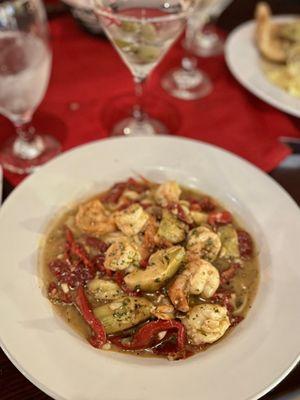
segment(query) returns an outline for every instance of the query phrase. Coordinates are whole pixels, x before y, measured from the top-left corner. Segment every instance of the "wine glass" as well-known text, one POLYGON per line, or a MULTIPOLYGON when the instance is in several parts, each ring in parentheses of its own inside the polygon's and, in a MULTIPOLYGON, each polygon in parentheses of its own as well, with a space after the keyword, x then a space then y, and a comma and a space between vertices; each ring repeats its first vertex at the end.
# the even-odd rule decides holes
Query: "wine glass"
POLYGON ((196 35, 192 46, 191 51, 198 56, 207 57, 215 56, 223 53, 224 47, 224 40, 218 33, 215 28, 214 24, 219 17, 222 13, 230 4, 234 0, 218 0, 216 4, 211 8, 208 18, 207 22, 202 29, 199 30, 196 35))
POLYGON ((9 139, 0 149, 0 163, 7 169, 16 173, 29 173, 56 155, 60 150, 60 145, 53 137, 36 132, 35 128, 31 124, 32 115, 45 95, 49 79, 52 58, 48 43, 48 35, 45 11, 41 0, 15 0, 0 3, 0 113, 12 121, 16 130, 16 136, 9 139))
POLYGON ((61 0, 65 3, 70 7, 70 11, 75 20, 83 27, 89 32, 96 35, 99 34, 103 34, 102 29, 98 22, 98 20, 94 12, 93 7, 94 9, 94 4, 93 0, 61 0))
POLYGON ((207 96, 212 90, 212 84, 209 76, 197 67, 197 59, 187 53, 191 53, 196 33, 203 27, 207 20, 210 9, 218 0, 196 0, 193 11, 188 18, 183 45, 186 51, 186 55, 182 58, 180 67, 175 68, 168 72, 163 78, 161 83, 163 88, 170 94, 175 97, 185 100, 195 100, 207 96))
POLYGON ((117 51, 133 75, 135 86, 136 101, 132 108, 132 115, 117 123, 113 129, 112 135, 152 135, 158 133, 167 133, 167 129, 159 120, 152 118, 146 114, 141 105, 145 81, 149 75, 162 59, 171 46, 176 40, 184 29, 185 23, 190 7, 191 1, 187 0, 95 0, 95 10, 100 19, 101 25, 117 51))

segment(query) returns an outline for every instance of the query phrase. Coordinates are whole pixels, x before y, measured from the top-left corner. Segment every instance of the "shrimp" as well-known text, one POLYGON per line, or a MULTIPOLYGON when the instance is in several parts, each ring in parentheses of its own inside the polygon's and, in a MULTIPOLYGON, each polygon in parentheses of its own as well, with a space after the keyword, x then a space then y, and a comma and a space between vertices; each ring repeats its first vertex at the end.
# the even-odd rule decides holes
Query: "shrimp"
POLYGON ((105 268, 115 271, 128 269, 130 267, 138 267, 141 260, 141 256, 135 243, 131 240, 127 238, 123 238, 115 241, 114 243, 110 245, 106 252, 104 264, 105 268))
POLYGON ((84 204, 80 205, 77 213, 75 217, 75 221, 78 228, 87 233, 102 235, 115 231, 116 227, 112 217, 105 209, 100 200, 94 199, 84 204))
POLYGON ((151 312, 153 315, 159 319, 168 320, 173 319, 175 318, 174 311, 175 311, 173 306, 170 302, 166 297, 163 297, 159 304, 155 306, 151 312))
POLYGON ((188 314, 182 319, 182 323, 185 325, 188 337, 193 345, 200 345, 206 343, 213 343, 222 337, 230 325, 230 322, 226 308, 217 304, 211 304, 207 303, 194 306, 188 314))
POLYGON ((213 261, 217 256, 222 246, 221 241, 218 235, 209 228, 205 226, 200 226, 193 229, 189 232, 187 244, 187 248, 190 254, 195 254, 209 261, 213 261))
POLYGON ((158 224, 153 216, 150 216, 146 225, 145 232, 144 230, 144 235, 141 247, 141 250, 142 260, 145 260, 145 262, 148 260, 155 247, 156 243, 155 239, 158 228, 158 224))
POLYGON ((262 2, 257 5, 255 15, 257 23, 256 30, 256 39, 257 45, 262 55, 271 61, 281 63, 285 63, 287 60, 288 52, 288 48, 285 44, 283 40, 278 37, 278 25, 273 23, 271 19, 271 11, 269 6, 266 2, 262 2))
POLYGON ((166 207, 169 203, 176 202, 178 202, 181 194, 181 190, 177 182, 173 181, 169 181, 160 185, 156 190, 154 196, 156 203, 162 206, 162 207, 166 207))
POLYGON ((149 218, 149 215, 143 209, 139 204, 133 204, 125 209, 114 214, 115 223, 118 227, 124 234, 128 236, 132 236, 138 234, 145 226, 149 218))
POLYGON ((188 297, 189 294, 200 295, 205 298, 209 298, 213 296, 220 284, 220 276, 218 270, 211 264, 207 261, 199 258, 188 263, 184 271, 180 274, 177 277, 170 287, 168 291, 169 296, 173 304, 179 311, 186 312, 189 310, 188 297))

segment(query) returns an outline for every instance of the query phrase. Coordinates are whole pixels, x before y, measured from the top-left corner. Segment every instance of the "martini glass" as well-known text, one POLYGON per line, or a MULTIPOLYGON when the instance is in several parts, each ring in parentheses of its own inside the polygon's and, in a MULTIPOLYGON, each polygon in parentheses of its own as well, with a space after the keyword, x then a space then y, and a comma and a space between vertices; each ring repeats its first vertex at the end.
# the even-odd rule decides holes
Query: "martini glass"
POLYGON ((168 133, 167 128, 158 120, 146 114, 142 107, 142 100, 145 82, 148 76, 159 63, 184 29, 186 19, 190 9, 191 0, 96 0, 95 12, 98 16, 102 26, 108 37, 132 74, 135 85, 136 102, 133 106, 131 115, 116 124, 112 131, 112 135, 151 135, 168 133))
POLYGON ((164 76, 161 83, 163 88, 174 97, 184 100, 193 100, 202 98, 208 95, 212 90, 212 84, 210 79, 197 65, 198 63, 196 58, 192 56, 194 40, 197 32, 203 28, 208 18, 210 9, 219 0, 197 0, 194 5, 193 11, 189 16, 187 23, 183 45, 186 51, 186 55, 182 58, 180 66, 173 69, 164 76))

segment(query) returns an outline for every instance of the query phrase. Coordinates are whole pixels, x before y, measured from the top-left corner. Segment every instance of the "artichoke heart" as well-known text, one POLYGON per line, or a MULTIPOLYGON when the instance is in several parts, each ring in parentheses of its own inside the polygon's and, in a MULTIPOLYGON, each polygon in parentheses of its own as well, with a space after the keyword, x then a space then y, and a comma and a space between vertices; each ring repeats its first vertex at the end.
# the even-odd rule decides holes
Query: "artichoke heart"
POLYGON ((237 232, 236 231, 233 227, 232 225, 225 225, 227 226, 223 226, 218 229, 218 235, 221 241, 222 245, 221 250, 219 256, 221 258, 232 259, 236 259, 240 257, 239 249, 237 232))
POLYGON ((109 280, 106 280, 98 278, 94 278, 94 279, 88 282, 87 287, 90 294, 92 294, 95 299, 103 301, 109 300, 113 300, 120 297, 124 294, 123 292, 116 283, 109 280))
POLYGON ((172 277, 176 273, 184 259, 185 255, 185 251, 183 247, 179 246, 174 246, 167 249, 158 251, 151 256, 149 260, 149 265, 146 270, 137 270, 127 275, 124 279, 128 287, 133 290, 138 288, 139 289, 146 292, 154 292, 164 285, 166 281, 172 277))
POLYGON ((180 242, 184 240, 186 235, 186 224, 179 220, 172 214, 168 211, 164 210, 163 213, 163 217, 160 223, 158 231, 158 235, 163 238, 175 244, 180 242))
POLYGON ((141 297, 131 297, 127 296, 104 305, 98 307, 93 310, 95 317, 100 320, 104 327, 107 334, 118 332, 130 328, 139 323, 148 319, 151 315, 151 310, 153 307, 152 303, 145 298, 141 297))

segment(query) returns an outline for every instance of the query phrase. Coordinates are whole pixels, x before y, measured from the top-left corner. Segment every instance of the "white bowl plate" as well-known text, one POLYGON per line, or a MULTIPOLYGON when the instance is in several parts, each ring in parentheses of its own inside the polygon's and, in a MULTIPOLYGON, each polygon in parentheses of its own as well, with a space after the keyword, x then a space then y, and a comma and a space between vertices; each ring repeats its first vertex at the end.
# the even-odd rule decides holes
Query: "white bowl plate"
POLYGON ((256 399, 273 387, 288 374, 299 358, 300 319, 299 288, 300 277, 299 258, 300 216, 298 207, 285 191, 269 177, 247 162, 221 149, 196 141, 167 137, 105 139, 79 147, 60 156, 46 165, 16 188, 0 210, 0 309, 1 321, 0 328, 1 346, 20 371, 37 386, 55 399, 74 400, 183 400, 205 399, 240 400, 256 399), (42 295, 37 272, 37 263, 39 244, 47 225, 65 206, 107 188, 110 184, 138 173, 156 181, 174 179, 187 186, 199 189, 214 196, 238 216, 257 242, 261 267, 260 285, 254 304, 247 318, 222 340, 206 351, 186 360, 173 362, 157 358, 144 358, 96 350, 74 332, 54 313, 48 300, 42 295))
MULTIPOLYGON (((295 97, 269 82, 262 71, 260 63, 260 55, 254 41, 255 21, 249 21, 236 28, 229 36, 226 42, 225 49, 225 56, 227 64, 231 72, 238 81, 248 90, 262 100, 280 110, 297 117, 300 117, 300 98, 295 97)), ((292 16, 281 16, 279 17, 273 17, 274 21, 283 22, 289 22, 296 18, 292 16)))

